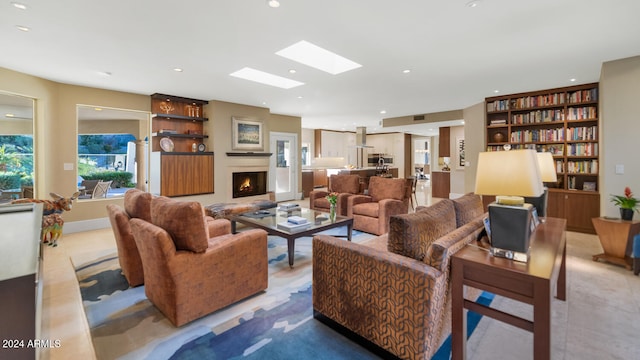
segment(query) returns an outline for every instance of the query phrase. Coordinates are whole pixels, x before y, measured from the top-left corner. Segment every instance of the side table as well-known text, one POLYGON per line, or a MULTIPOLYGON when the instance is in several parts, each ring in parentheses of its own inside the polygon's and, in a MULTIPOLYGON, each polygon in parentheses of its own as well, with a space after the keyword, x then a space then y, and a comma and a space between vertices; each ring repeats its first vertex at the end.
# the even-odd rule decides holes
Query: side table
POLYGON ((551 302, 554 289, 559 300, 566 300, 566 220, 547 217, 545 222, 540 224, 531 236, 530 255, 529 263, 522 263, 507 259, 491 256, 488 250, 472 245, 468 245, 453 255, 451 272, 452 280, 451 290, 452 294, 452 360, 466 360, 467 323, 464 308, 533 333, 533 360, 547 360, 551 358, 551 302), (528 320, 464 298, 463 286, 469 286, 525 303, 533 305, 533 321, 528 320))
POLYGON ((623 266, 630 271, 632 262, 631 257, 633 236, 640 233, 640 221, 637 220, 631 221, 601 217, 591 219, 604 251, 602 254, 593 255, 592 260, 597 261, 600 259, 623 266))

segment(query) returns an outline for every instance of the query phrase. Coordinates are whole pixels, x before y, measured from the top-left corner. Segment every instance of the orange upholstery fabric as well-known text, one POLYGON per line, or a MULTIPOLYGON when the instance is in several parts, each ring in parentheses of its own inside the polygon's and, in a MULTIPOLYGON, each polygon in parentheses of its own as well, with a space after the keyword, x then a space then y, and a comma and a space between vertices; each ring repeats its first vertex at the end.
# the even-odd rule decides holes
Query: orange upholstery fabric
POLYGON ((347 202, 349 197, 360 192, 360 179, 358 175, 331 175, 329 179, 329 184, 328 191, 322 190, 312 190, 309 195, 310 199, 309 201, 311 209, 319 211, 329 212, 330 204, 326 198, 326 197, 330 192, 334 192, 338 193, 337 210, 337 214, 345 216, 347 215, 347 202))
POLYGON ((204 211, 200 203, 193 201, 178 201, 165 197, 155 197, 151 203, 151 222, 167 231, 173 239, 177 250, 187 250, 199 253, 204 252, 207 248, 208 230, 204 222, 204 211))
POLYGON ((478 195, 472 193, 468 193, 454 200, 453 198, 453 203, 456 215, 456 219, 457 227, 463 226, 465 224, 483 214, 484 211, 483 207, 482 198, 478 195))
POLYGON ((107 207, 108 216, 113 230, 117 248, 119 261, 122 272, 131 287, 142 285, 144 282, 144 276, 142 262, 129 223, 130 217, 121 206, 110 204, 107 207))
MULTIPOLYGON (((268 280, 267 233, 258 229, 247 230, 236 234, 219 234, 215 238, 205 239, 206 249, 198 253, 187 250, 179 250, 176 246, 176 240, 168 231, 154 224, 138 219, 131 219, 130 224, 141 255, 145 276, 145 295, 175 326, 179 326, 227 306, 267 288, 268 280)), ((152 205, 152 218, 158 219, 156 212, 161 209, 171 212, 180 221, 188 222, 190 218, 199 218, 201 227, 205 226, 202 215, 202 209, 179 201, 168 199, 153 200, 152 205)), ((176 226, 164 218, 162 223, 176 226)), ((215 220, 227 224, 229 220, 215 220)), ((190 229, 201 233, 205 230, 190 229)))
MULTIPOLYGON (((419 213, 392 216, 390 232, 360 244, 348 242, 329 236, 318 235, 313 238, 313 304, 314 310, 390 352, 399 358, 429 360, 451 332, 450 260, 452 255, 468 244, 474 241, 483 228, 482 218, 484 214, 456 228, 456 213, 452 200, 443 200, 430 207, 422 207, 419 213), (390 251, 391 249, 407 255, 403 255, 390 251)), ((475 299, 481 292, 470 288, 465 290, 465 299, 475 299)))
POLYGON ((389 231, 389 220, 392 215, 408 214, 409 200, 406 196, 405 180, 403 179, 376 177, 371 177, 369 181, 368 195, 354 195, 348 198, 347 203, 347 216, 354 218, 354 229, 378 235, 381 235, 389 231))
POLYGON ((151 216, 150 212, 151 206, 152 194, 138 189, 132 189, 125 192, 124 197, 124 208, 127 213, 130 217, 139 218, 149 222, 151 221, 151 216))

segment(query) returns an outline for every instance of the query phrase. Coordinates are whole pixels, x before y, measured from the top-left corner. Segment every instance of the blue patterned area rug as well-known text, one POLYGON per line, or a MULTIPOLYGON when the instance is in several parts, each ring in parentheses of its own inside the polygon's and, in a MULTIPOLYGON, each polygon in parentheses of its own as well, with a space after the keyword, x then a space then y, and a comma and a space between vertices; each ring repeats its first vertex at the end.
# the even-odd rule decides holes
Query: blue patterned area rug
MULTIPOLYGON (((289 269, 286 248, 286 240, 278 237, 269 236, 269 289, 179 328, 173 326, 146 298, 143 286, 130 289, 121 273, 115 251, 92 256, 91 260, 73 259, 97 359, 378 359, 379 357, 313 318, 311 290, 311 237, 296 240, 294 269, 289 269)), ((449 359, 450 341, 444 344, 433 359, 449 359)), ((369 239, 370 235, 354 232, 353 242, 359 242, 369 239)), ((477 322, 469 318, 468 327, 471 332, 477 322)))

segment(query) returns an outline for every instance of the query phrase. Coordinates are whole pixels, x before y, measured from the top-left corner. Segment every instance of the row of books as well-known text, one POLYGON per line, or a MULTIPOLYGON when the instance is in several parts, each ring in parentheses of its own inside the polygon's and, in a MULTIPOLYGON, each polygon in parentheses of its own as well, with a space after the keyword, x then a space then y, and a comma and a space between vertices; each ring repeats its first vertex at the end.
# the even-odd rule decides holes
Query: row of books
POLYGON ((486 105, 488 112, 499 111, 506 111, 512 109, 523 109, 535 107, 551 106, 569 104, 575 104, 585 102, 595 102, 598 98, 598 91, 597 87, 592 89, 589 89, 566 93, 562 92, 535 96, 529 96, 513 99, 508 99, 496 100, 492 102, 488 102, 486 105))
POLYGON ((596 107, 573 107, 567 109, 567 120, 576 120, 593 119, 597 119, 597 111, 596 107))
POLYGON ((598 136, 598 131, 597 126, 593 126, 589 127, 583 127, 567 128, 567 139, 572 140, 597 140, 598 136))
POLYGON ((547 142, 564 141, 564 128, 558 128, 556 129, 550 129, 528 130, 519 130, 511 132, 511 142, 547 142))
POLYGON ((574 144, 567 144, 567 156, 598 156, 598 143, 576 143, 574 144))
POLYGON ((567 95, 569 103, 573 103, 588 102, 597 101, 598 97, 598 91, 597 87, 592 89, 582 90, 569 93, 567 95))
POLYGON ((568 179, 568 189, 573 190, 596 191, 597 189, 597 183, 594 181, 583 181, 584 179, 576 177, 577 176, 569 176, 568 179))
POLYGON ((564 121, 564 111, 561 109, 549 110, 542 110, 532 111, 528 113, 518 114, 514 114, 512 117, 512 124, 523 124, 538 123, 560 121, 564 121))
POLYGON ((566 173, 592 174, 598 174, 598 160, 594 159, 589 161, 567 161, 567 168, 566 173))

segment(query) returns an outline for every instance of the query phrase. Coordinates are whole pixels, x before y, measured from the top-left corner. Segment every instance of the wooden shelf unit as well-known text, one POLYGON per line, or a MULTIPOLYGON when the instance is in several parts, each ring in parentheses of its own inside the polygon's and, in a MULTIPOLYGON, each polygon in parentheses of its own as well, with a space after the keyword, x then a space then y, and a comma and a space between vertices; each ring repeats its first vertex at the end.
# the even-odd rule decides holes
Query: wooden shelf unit
POLYGON ((179 152, 192 152, 193 142, 197 146, 203 143, 204 139, 209 138, 204 133, 204 128, 203 123, 209 120, 203 114, 203 106, 209 102, 207 101, 180 97, 156 93, 151 96, 151 110, 153 114, 152 129, 152 151, 162 151, 160 144, 160 140, 165 137, 170 138, 174 144, 174 151, 179 152))
POLYGON ((199 146, 209 137, 204 132, 204 122, 209 120, 205 116, 203 107, 208 101, 180 97, 156 93, 151 95, 152 127, 152 151, 160 154, 157 165, 160 169, 159 181, 160 185, 160 194, 164 196, 181 196, 214 193, 214 153, 199 150, 199 146), (170 138, 174 145, 173 151, 167 152, 162 150, 159 141, 164 138, 170 138), (193 151, 194 142, 197 150, 193 151))
POLYGON ((587 84, 486 98, 486 129, 485 138, 487 151, 502 151, 507 144, 513 149, 531 148, 539 152, 551 152, 556 163, 558 182, 545 184, 550 188, 548 216, 568 218, 567 226, 568 230, 595 233, 591 218, 600 216, 599 201, 599 105, 598 101, 599 83, 587 84), (577 212, 579 216, 568 216, 577 212), (578 209, 579 205, 587 208, 578 209))

